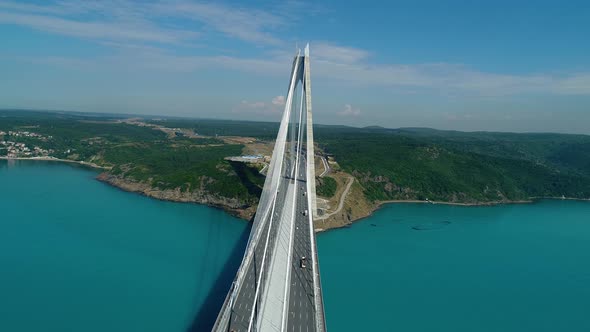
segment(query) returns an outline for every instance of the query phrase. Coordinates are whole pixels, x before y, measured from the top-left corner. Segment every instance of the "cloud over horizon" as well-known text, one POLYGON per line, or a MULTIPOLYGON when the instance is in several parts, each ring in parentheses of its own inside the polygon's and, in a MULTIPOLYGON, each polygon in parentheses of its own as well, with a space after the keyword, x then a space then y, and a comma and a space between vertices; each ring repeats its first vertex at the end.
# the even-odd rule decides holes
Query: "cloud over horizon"
POLYGON ((343 110, 339 112, 337 112, 338 115, 347 117, 349 116, 356 117, 360 115, 361 113, 360 109, 356 108, 354 108, 349 104, 345 104, 343 110))

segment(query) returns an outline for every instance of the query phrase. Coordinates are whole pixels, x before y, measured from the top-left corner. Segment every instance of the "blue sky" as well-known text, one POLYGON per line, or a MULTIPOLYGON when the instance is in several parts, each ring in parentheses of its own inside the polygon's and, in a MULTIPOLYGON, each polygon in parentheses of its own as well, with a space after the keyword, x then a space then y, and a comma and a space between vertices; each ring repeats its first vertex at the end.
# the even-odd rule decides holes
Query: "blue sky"
POLYGON ((0 108, 8 107, 96 112, 114 112, 233 119, 278 120, 283 107, 292 57, 297 45, 311 44, 314 117, 317 123, 363 126, 376 125, 391 127, 431 127, 440 129, 590 133, 590 3, 586 1, 357 1, 282 1, 214 2, 145 0, 61 1, 0 1, 0 108))

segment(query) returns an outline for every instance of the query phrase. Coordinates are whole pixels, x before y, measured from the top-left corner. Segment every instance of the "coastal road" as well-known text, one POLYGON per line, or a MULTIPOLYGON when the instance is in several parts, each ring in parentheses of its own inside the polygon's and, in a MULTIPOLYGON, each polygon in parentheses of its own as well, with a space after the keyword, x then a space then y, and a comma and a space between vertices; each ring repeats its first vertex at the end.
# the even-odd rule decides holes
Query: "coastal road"
POLYGON ((319 176, 319 177, 323 177, 329 173, 330 169, 329 165, 325 158, 322 156, 316 156, 319 157, 322 162, 324 169, 324 170, 319 176))
POLYGON ((328 214, 322 216, 318 216, 316 219, 320 220, 324 220, 338 213, 342 210, 345 200, 345 199, 349 192, 353 183, 354 183, 354 178, 349 176, 349 180, 345 189, 340 198, 339 205, 338 203, 338 208, 334 211, 328 214))

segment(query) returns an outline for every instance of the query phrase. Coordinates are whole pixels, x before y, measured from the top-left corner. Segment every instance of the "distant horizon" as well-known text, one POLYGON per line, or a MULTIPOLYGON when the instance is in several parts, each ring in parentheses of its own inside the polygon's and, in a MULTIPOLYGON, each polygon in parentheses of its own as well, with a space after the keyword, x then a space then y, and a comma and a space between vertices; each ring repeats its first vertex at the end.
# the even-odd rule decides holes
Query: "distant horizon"
MULTIPOLYGON (((0 108, 0 112, 7 111, 24 112, 61 113, 70 113, 76 115, 84 115, 111 116, 124 118, 135 117, 156 119, 154 118, 169 119, 196 120, 231 121, 241 122, 266 123, 279 124, 279 121, 250 120, 246 119, 236 119, 205 117, 199 117, 152 114, 130 113, 91 112, 83 111, 62 110, 44 109, 10 108, 0 108)), ((386 127, 374 124, 374 125, 359 126, 339 124, 316 123, 313 126, 322 126, 343 127, 359 129, 372 129, 395 130, 401 130, 422 129, 446 132, 477 133, 491 133, 514 134, 548 134, 571 135, 577 135, 590 136, 590 133, 561 132, 549 131, 522 131, 482 130, 462 130, 427 127, 412 126, 396 127, 386 127)))

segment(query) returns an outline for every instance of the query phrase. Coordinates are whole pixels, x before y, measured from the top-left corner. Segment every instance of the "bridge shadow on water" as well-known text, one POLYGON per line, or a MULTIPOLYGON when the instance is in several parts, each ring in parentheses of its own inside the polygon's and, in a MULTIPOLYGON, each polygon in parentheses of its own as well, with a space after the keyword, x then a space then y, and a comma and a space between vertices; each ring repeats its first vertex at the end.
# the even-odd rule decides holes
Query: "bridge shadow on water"
POLYGON ((251 219, 247 226, 243 231, 238 240, 232 249, 228 259, 225 262, 221 271, 210 290, 187 330, 187 332, 192 332, 211 331, 220 310, 227 295, 231 285, 234 279, 242 259, 254 219, 251 219))

